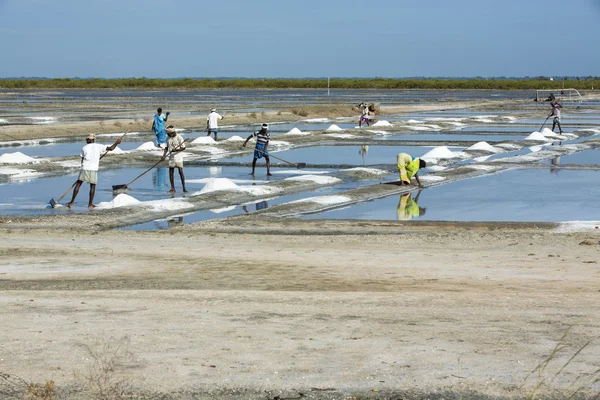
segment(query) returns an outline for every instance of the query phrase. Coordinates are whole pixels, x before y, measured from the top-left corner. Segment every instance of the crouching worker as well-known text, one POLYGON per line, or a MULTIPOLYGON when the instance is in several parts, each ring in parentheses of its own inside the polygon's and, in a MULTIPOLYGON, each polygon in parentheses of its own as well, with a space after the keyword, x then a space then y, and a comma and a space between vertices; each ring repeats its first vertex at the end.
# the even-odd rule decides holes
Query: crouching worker
POLYGON ((418 185, 422 186, 418 176, 418 171, 422 168, 426 168, 426 163, 424 160, 417 158, 413 159, 409 154, 405 153, 399 153, 397 157, 397 166, 400 177, 400 184, 405 184, 410 185, 412 176, 416 179, 418 185))
POLYGON ((72 207, 77 196, 80 188, 83 182, 88 182, 90 186, 88 208, 92 209, 96 207, 93 203, 99 167, 99 162, 101 157, 101 153, 105 151, 112 151, 121 143, 121 139, 118 139, 113 145, 108 146, 95 143, 95 134, 90 134, 86 139, 86 144, 81 151, 81 168, 79 176, 74 187, 72 198, 66 205, 70 208, 72 207))
POLYGON ((185 140, 177 133, 172 125, 171 125, 166 128, 166 132, 168 136, 165 149, 161 160, 165 160, 168 154, 169 158, 168 162, 169 170, 169 175, 171 188, 168 193, 175 193, 174 172, 175 167, 177 167, 181 181, 183 193, 187 192, 185 185, 185 181, 183 169, 183 152, 185 149, 185 140))

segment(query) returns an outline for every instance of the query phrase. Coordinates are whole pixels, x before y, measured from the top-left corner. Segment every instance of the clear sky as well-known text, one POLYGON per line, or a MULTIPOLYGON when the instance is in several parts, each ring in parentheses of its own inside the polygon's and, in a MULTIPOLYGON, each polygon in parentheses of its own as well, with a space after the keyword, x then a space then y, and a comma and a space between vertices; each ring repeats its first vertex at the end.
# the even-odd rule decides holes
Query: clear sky
POLYGON ((163 77, 393 77, 436 76, 464 77, 533 76, 600 76, 600 0, 375 0, 371 2, 348 0, 169 0, 0 0, 0 77, 163 77))

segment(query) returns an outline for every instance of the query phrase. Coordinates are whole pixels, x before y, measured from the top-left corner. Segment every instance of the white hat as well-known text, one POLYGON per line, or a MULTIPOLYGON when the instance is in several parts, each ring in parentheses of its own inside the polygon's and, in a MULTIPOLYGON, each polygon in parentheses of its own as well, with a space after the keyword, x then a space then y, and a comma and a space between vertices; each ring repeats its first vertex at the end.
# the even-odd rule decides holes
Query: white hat
POLYGON ((216 110, 217 109, 213 108, 212 107, 211 112, 216 112, 216 110))
POLYGON ((262 129, 268 129, 268 124, 267 123, 263 123, 262 125, 262 129))
POLYGON ((91 140, 95 140, 96 139, 96 135, 92 133, 88 135, 87 138, 87 139, 91 140))

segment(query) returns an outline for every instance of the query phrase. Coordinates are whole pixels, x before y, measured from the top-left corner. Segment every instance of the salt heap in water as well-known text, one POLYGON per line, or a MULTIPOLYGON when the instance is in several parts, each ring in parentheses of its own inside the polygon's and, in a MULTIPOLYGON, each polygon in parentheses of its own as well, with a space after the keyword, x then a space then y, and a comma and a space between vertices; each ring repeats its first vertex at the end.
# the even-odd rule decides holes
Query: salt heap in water
POLYGON ((239 186, 229 179, 225 178, 211 178, 200 191, 199 194, 222 190, 239 190, 239 186))
POLYGON ((327 128, 326 131, 342 131, 343 129, 338 126, 334 124, 333 124, 327 128))
POLYGON ((224 141, 232 141, 230 142, 238 141, 242 141, 246 140, 239 136, 233 136, 229 138, 224 141))
POLYGON ((523 140, 547 141, 550 140, 541 133, 536 131, 534 132, 533 132, 527 137, 523 140))
POLYGON ((156 150, 160 150, 160 148, 156 147, 153 142, 149 141, 151 142, 146 142, 141 145, 134 150, 145 151, 156 150))
POLYGON ((333 184, 339 182, 341 182, 341 180, 337 178, 327 176, 313 175, 303 175, 299 176, 295 176, 283 179, 285 180, 300 181, 310 181, 314 182, 318 184, 333 184))
POLYGON ((381 126, 388 127, 392 127, 393 125, 389 122, 385 120, 381 120, 377 122, 371 125, 371 126, 376 127, 383 127, 381 126))
POLYGON ((212 137, 208 136, 201 136, 190 142, 193 144, 206 144, 210 145, 212 144, 216 144, 215 140, 212 137))
POLYGON ((97 205, 97 208, 114 208, 127 206, 134 205, 140 203, 140 201, 131 196, 124 193, 121 193, 115 197, 112 201, 108 202, 102 202, 97 205))
POLYGON ((497 153, 503 151, 491 145, 484 141, 481 141, 469 147, 468 150, 472 150, 485 151, 495 153, 497 153))
POLYGON ((113 150, 108 153, 119 154, 124 154, 128 153, 117 146, 114 150, 113 150))
POLYGON ((445 146, 438 146, 428 152, 419 158, 424 159, 432 159, 453 158, 457 156, 445 146))
POLYGON ((9 164, 21 164, 34 163, 39 161, 35 159, 24 154, 20 152, 16 152, 14 153, 6 153, 0 156, 0 163, 9 164))

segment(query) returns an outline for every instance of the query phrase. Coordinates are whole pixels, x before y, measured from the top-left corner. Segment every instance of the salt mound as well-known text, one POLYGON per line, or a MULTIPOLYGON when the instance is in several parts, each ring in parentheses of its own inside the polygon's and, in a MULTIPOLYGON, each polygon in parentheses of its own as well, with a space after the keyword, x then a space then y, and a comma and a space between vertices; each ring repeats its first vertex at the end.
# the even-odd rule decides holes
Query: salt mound
POLYGON ((375 134, 386 135, 391 135, 391 132, 386 131, 374 130, 367 130, 367 132, 375 134))
POLYGON ((419 158, 426 159, 435 159, 448 158, 452 158, 456 157, 454 153, 447 148, 449 147, 443 146, 438 146, 428 152, 419 158))
POLYGON ((556 135, 551 129, 544 127, 540 133, 545 136, 550 135, 556 135))
POLYGON ((115 197, 112 201, 108 202, 102 202, 97 205, 97 208, 104 208, 106 209, 111 208, 115 208, 133 205, 140 203, 140 201, 131 196, 124 193, 121 193, 115 197))
POLYGON ((119 154, 124 154, 128 153, 117 146, 114 150, 108 152, 108 153, 119 154))
POLYGON ((327 136, 339 138, 344 139, 350 139, 359 137, 360 136, 355 136, 351 134, 327 134, 327 136))
POLYGON ((338 126, 334 124, 333 124, 327 128, 326 131, 342 131, 343 129, 338 126))
POLYGON ((230 180, 226 178, 211 178, 200 191, 199 194, 207 193, 215 191, 224 190, 239 190, 239 186, 230 180))
POLYGON ((541 145, 537 145, 535 146, 528 147, 530 148, 528 149, 532 152, 537 152, 542 150, 543 148, 543 146, 541 145))
POLYGON ((534 132, 533 132, 527 137, 523 140, 547 141, 548 141, 548 138, 543 135, 542 133, 536 131, 534 132))
POLYGON ((24 154, 20 152, 16 152, 14 153, 6 153, 0 156, 0 163, 9 164, 22 164, 33 163, 37 162, 37 160, 24 154))
POLYGON ((151 142, 146 142, 136 148, 135 150, 142 151, 161 150, 161 149, 155 146, 154 142, 153 142, 149 141, 151 142))
POLYGON ((191 203, 184 199, 179 198, 177 199, 169 199, 150 201, 144 202, 143 206, 155 212, 170 211, 186 209, 192 207, 191 203))
POLYGON ((294 127, 294 128, 287 132, 286 135, 307 135, 311 133, 309 132, 303 132, 299 129, 296 127, 294 127))
POLYGON ((371 126, 376 127, 382 127, 380 126, 388 127, 392 127, 393 125, 389 122, 385 120, 381 120, 377 122, 371 125, 371 126))
POLYGON ((336 183, 341 182, 341 180, 337 178, 327 176, 315 175, 303 175, 299 176, 296 176, 283 179, 287 181, 289 180, 294 181, 312 181, 318 184, 332 184, 336 183))
POLYGON ((425 181, 441 181, 447 179, 444 177, 432 175, 424 175, 420 177, 420 180, 425 181))
POLYGON ((424 122, 422 121, 417 120, 411 119, 405 122, 410 123, 421 124, 424 122))
POLYGON ((435 165, 431 166, 428 165, 426 168, 428 171, 435 172, 441 171, 447 169, 447 167, 443 166, 439 166, 435 165))
POLYGON ((240 141, 245 141, 245 139, 239 136, 233 136, 229 138, 224 141, 230 141, 232 142, 237 141, 235 142, 240 141))
POLYGON ((496 153, 502 151, 484 141, 481 141, 469 147, 468 150, 475 150, 491 152, 496 153))
POLYGON ((214 144, 216 143, 214 139, 212 137, 208 136, 201 136, 192 141, 191 144, 214 144))

